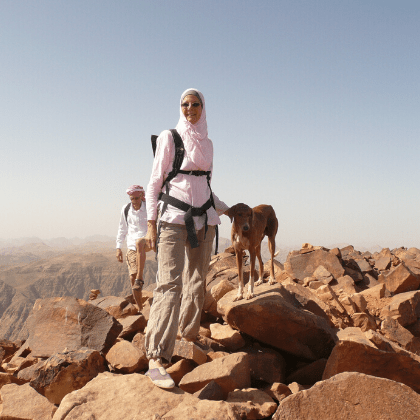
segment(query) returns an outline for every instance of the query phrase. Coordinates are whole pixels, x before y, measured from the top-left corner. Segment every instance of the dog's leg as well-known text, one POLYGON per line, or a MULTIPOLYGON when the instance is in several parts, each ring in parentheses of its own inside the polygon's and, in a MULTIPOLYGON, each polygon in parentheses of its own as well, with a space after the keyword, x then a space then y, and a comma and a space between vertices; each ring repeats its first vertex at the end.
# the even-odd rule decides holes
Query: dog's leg
POLYGON ((238 271, 238 291, 237 295, 234 299, 234 301, 237 301, 243 299, 244 291, 243 270, 243 260, 242 249, 239 249, 235 248, 236 255, 236 259, 238 271))
POLYGON ((255 264, 255 259, 256 255, 255 251, 256 250, 251 248, 249 251, 250 255, 250 272, 248 286, 248 292, 246 296, 246 299, 250 299, 254 297, 254 284, 255 264))
POLYGON ((275 237, 273 236, 268 238, 268 242, 269 250, 271 255, 270 268, 270 273, 269 282, 268 280, 269 285, 274 285, 276 282, 274 272, 274 257, 279 254, 278 253, 274 254, 275 248, 275 237))
POLYGON ((256 281, 255 286, 257 286, 263 283, 263 273, 264 275, 263 268, 263 264, 261 256, 261 245, 260 243, 256 249, 256 255, 258 259, 259 265, 259 278, 257 282, 256 281))

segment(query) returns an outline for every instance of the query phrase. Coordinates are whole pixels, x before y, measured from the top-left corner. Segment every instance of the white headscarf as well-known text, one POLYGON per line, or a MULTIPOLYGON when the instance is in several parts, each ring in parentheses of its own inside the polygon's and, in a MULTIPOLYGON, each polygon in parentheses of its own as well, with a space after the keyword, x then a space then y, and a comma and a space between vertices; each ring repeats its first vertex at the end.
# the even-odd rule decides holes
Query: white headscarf
POLYGON ((208 137, 205 102, 203 94, 196 89, 188 89, 181 94, 180 107, 180 118, 176 128, 178 132, 183 140, 185 149, 188 156, 199 168, 201 170, 205 171, 209 170, 212 163, 213 155, 213 146, 208 137), (181 103, 187 94, 190 94, 198 95, 202 103, 202 112, 199 121, 195 124, 191 124, 185 117, 182 111, 181 103), (191 91, 197 92, 195 94, 191 91))

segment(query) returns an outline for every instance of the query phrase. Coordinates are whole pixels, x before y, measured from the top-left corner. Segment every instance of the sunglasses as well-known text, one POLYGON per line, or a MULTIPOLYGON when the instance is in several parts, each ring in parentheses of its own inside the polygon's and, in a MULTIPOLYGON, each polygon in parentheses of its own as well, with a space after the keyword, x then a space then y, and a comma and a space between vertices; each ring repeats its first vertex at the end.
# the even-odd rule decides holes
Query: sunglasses
POLYGON ((130 197, 130 200, 136 200, 136 201, 141 199, 143 197, 141 196, 137 197, 130 197))
MULTIPOLYGON (((197 102, 193 102, 195 103, 191 103, 191 106, 195 108, 199 107, 201 104, 197 102)), ((182 107, 187 108, 189 107, 190 103, 186 102, 185 102, 181 104, 182 107)))

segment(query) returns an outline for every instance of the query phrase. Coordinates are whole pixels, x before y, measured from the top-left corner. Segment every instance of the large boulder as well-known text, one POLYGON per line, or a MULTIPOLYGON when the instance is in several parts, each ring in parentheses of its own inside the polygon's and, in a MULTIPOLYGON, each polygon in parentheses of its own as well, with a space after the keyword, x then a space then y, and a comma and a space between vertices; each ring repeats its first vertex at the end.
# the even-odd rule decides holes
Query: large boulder
MULTIPOLYGON (((356 334, 350 336, 345 329, 343 333, 328 359, 323 375, 323 380, 328 379, 342 372, 357 372, 384 378, 403 383, 410 387, 416 392, 420 393, 420 358, 417 356, 407 351, 394 352, 393 347, 389 345, 388 347, 389 351, 379 350, 360 330, 360 335, 356 334)), ((357 330, 355 327, 348 330, 357 330)))
POLYGON ((27 344, 31 348, 33 357, 42 357, 47 358, 56 353, 75 350, 85 347, 106 353, 115 341, 122 329, 121 324, 104 310, 83 300, 70 297, 56 297, 37 300, 27 321, 29 336, 27 344))
POLYGON ((233 301, 237 291, 228 292, 218 303, 218 311, 222 314, 225 321, 233 328, 245 333, 261 342, 299 357, 314 360, 328 357, 335 343, 335 334, 326 319, 303 309, 300 303, 280 284, 272 286, 264 284, 255 288, 255 298, 248 300, 233 301))
POLYGON ((64 396, 73 391, 81 388, 92 379, 105 370, 104 357, 96 350, 82 348, 80 350, 56 354, 47 359, 42 366, 37 368, 37 375, 30 383, 31 386, 44 396, 52 403, 59 405, 64 396))
POLYGON ((412 291, 418 289, 420 282, 420 276, 417 275, 404 264, 402 263, 392 270, 385 276, 379 276, 378 280, 384 283, 389 291, 396 294, 401 293, 412 291))
POLYGON ((420 396, 409 387, 394 381, 354 372, 346 372, 336 375, 327 380, 319 382, 309 389, 290 396, 282 400, 272 420, 312 419, 335 420, 339 419, 354 420, 371 420, 376 419, 399 420, 418 420, 420 410, 420 396))
POLYGON ((88 420, 92 419, 111 420, 179 419, 198 420, 206 419, 223 420, 239 420, 240 416, 235 411, 228 402, 202 400, 177 388, 170 391, 158 388, 146 376, 138 374, 122 375, 104 372, 88 383, 85 387, 66 396, 55 414, 53 420, 88 420))

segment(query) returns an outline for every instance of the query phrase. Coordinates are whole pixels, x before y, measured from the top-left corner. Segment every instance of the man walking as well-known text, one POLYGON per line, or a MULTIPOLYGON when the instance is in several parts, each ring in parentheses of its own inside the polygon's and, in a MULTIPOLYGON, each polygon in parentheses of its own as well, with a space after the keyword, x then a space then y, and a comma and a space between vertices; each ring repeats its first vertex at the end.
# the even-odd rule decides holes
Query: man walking
POLYGON ((149 250, 143 239, 147 232, 147 217, 145 201, 145 193, 143 187, 139 185, 133 185, 126 190, 130 198, 130 203, 122 207, 116 243, 116 257, 119 262, 123 262, 122 246, 125 239, 127 243, 127 250, 126 261, 128 266, 133 295, 140 311, 142 307, 141 297, 142 299, 143 274, 146 257, 146 252, 149 250))

